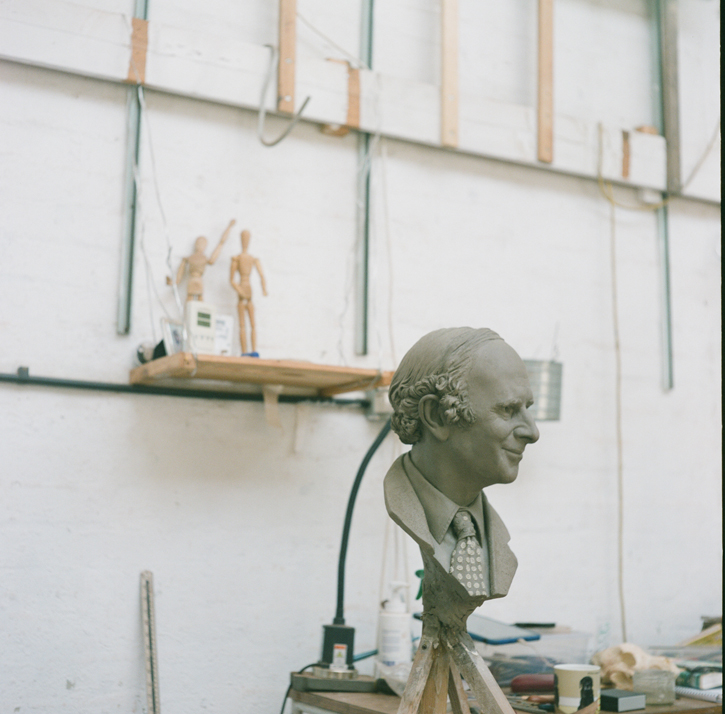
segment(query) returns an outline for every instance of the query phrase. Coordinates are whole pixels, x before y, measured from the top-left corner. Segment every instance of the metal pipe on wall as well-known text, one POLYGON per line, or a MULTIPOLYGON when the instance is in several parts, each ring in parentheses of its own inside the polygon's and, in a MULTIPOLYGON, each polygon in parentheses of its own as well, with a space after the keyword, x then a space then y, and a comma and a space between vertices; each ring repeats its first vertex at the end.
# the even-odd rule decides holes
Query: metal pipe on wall
MULTIPOLYGON (((141 108, 138 92, 141 79, 136 72, 136 83, 128 89, 126 162, 125 177, 123 225, 123 236, 121 248, 121 257, 119 289, 117 312, 117 334, 126 335, 130 333, 132 298, 137 208, 136 170, 138 166, 140 147, 141 123, 141 108)), ((134 18, 145 21, 148 19, 148 0, 135 0, 134 18)), ((132 50, 132 64, 134 59, 132 50)))
MULTIPOLYGON (((139 385, 48 377, 38 377, 30 375, 28 367, 20 367, 16 374, 0 373, 0 383, 28 386, 64 388, 70 389, 130 394, 166 396, 224 401, 247 401, 264 402, 263 394, 242 392, 153 385, 139 385)), ((341 406, 370 407, 370 399, 352 399, 281 394, 277 397, 280 403, 322 403, 341 406)))
MULTIPOLYGON (((370 249, 370 188, 371 158, 370 154, 372 138, 369 133, 361 131, 358 136, 356 235, 355 284, 356 288, 355 337, 355 354, 366 355, 368 351, 369 317, 369 271, 370 249)), ((360 58, 367 67, 372 68, 373 44, 373 10, 374 0, 363 0, 362 5, 360 58)))
MULTIPOLYGON (((654 108, 655 124, 666 140, 667 150, 667 192, 661 195, 666 199, 680 189, 680 154, 678 76, 677 67, 677 0, 651 0, 651 12, 653 20, 654 79, 653 83, 655 104, 654 108)), ((668 391, 674 388, 674 376, 669 246, 669 206, 665 204, 656 210, 657 238, 660 257, 660 281, 662 312, 663 388, 668 391)))

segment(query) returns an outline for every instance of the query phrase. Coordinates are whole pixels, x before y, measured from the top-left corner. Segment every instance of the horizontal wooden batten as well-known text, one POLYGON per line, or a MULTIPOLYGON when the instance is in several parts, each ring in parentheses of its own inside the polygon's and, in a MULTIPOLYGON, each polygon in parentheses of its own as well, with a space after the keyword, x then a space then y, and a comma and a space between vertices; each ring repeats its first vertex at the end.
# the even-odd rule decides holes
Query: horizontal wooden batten
MULTIPOLYGON (((116 82, 127 81, 132 45, 133 27, 131 17, 84 7, 61 0, 1 0, 0 5, 0 58, 116 82)), ((185 97, 258 111, 262 86, 269 70, 270 48, 222 36, 149 22, 145 87, 185 97)), ((602 178, 624 185, 661 190, 666 188, 666 143, 662 136, 629 131, 629 178, 621 175, 624 157, 623 132, 631 127, 605 126, 600 133, 599 124, 557 114, 554 121, 554 159, 544 169, 594 179, 601 167, 602 178)), ((359 69, 359 127, 362 131, 434 147, 441 147, 441 88, 359 69)), ((496 102, 468 93, 460 86, 458 98, 458 146, 453 151, 541 168, 537 155, 537 121, 534 107, 496 102)), ((297 57, 295 112, 305 97, 311 97, 302 120, 331 125, 347 124, 351 84, 347 65, 341 63, 297 57)), ((697 181, 698 193, 687 196, 719 203, 719 174, 706 182, 697 181)), ((266 110, 276 111, 276 98, 269 92, 266 110)))

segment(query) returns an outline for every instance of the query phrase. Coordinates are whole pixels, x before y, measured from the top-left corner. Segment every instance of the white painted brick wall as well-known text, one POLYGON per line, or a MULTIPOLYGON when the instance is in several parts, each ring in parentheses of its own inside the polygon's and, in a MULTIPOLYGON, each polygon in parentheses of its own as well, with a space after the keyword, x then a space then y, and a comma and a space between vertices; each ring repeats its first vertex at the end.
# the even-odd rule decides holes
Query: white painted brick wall
MULTIPOLYGON (((267 150, 257 141, 255 114, 148 92, 142 161, 142 224, 155 287, 172 314, 163 224, 155 194, 157 184, 173 249, 173 268, 201 233, 215 243, 230 217, 237 218, 235 233, 205 277, 208 296, 228 313, 235 309, 227 275, 241 227, 252 230, 251 251, 263 261, 270 297, 255 291, 262 355, 390 368, 425 331, 453 324, 487 325, 497 330, 526 358, 549 358, 554 343, 564 367, 562 421, 541 424, 541 441, 527 453, 518 482, 489 494, 509 529, 520 566, 509 597, 485 605, 485 614, 504 620, 556 620, 614 643, 620 637, 616 579, 616 471, 609 206, 593 182, 388 140, 374 167, 371 355, 353 355, 353 271, 356 139, 326 137, 304 123, 280 146, 267 150)), ((3 711, 142 712, 145 706, 137 576, 146 568, 155 576, 162 707, 170 711, 277 712, 291 670, 318 659, 322 625, 334 616, 338 544, 349 489, 360 461, 379 428, 351 407, 281 405, 282 431, 266 426, 262 404, 106 394, 3 385, 0 389, 0 522, 2 526, 0 609, 0 698, 3 711)), ((653 214, 616 210, 623 381, 625 584, 629 639, 642 645, 673 643, 697 631, 700 615, 718 613, 721 605, 720 306, 720 209, 714 205, 676 199, 670 205, 675 390, 662 392, 660 258, 653 214)), ((132 333, 117 337, 115 323, 120 248, 126 88, 4 62, 0 64, 0 246, 0 373, 26 364, 34 375, 125 382, 136 345, 151 338, 150 303, 156 320, 164 313, 147 291, 141 252, 137 253, 132 333)), ((399 448, 391 436, 371 463, 357 503, 348 559, 346 617, 357 629, 357 651, 373 649, 386 517, 381 480, 399 448)), ((610 122, 647 120, 641 92, 648 70, 641 45, 610 47, 596 36, 588 50, 616 78, 629 61, 633 79, 622 96, 600 77, 582 88, 580 68, 566 62, 560 97, 587 112, 610 122)), ((183 28, 244 34, 248 42, 273 41, 277 19, 264 2, 183 5, 158 1, 150 14, 183 28)), ((707 66, 710 85, 718 47, 705 42, 715 3, 682 1, 688 33, 683 72, 707 66)), ((641 3, 562 2, 562 23, 580 15, 594 26, 603 12, 623 36, 642 28, 641 3)), ((354 52, 360 13, 355 2, 327 13, 320 3, 300 1, 300 12, 354 52)), ((688 141, 702 146, 717 115, 715 91, 706 89, 683 108, 688 141)), ((530 82, 509 47, 508 63, 491 87, 491 97, 524 103, 532 99, 530 82)), ((384 38, 395 28, 381 26, 379 61, 405 51, 384 38)), ((462 45, 473 65, 496 66, 481 47, 462 45)), ((526 46, 531 28, 508 24, 512 44, 526 46)), ((429 82, 432 68, 411 59, 405 71, 429 82)), ((309 35, 300 53, 320 53, 309 35)), ((379 13, 413 12, 401 2, 379 13)), ((621 190, 620 201, 635 202, 634 191, 621 190)), ((285 125, 270 117, 269 136, 285 125)), ((129 12, 124 3, 99 8, 129 12)))

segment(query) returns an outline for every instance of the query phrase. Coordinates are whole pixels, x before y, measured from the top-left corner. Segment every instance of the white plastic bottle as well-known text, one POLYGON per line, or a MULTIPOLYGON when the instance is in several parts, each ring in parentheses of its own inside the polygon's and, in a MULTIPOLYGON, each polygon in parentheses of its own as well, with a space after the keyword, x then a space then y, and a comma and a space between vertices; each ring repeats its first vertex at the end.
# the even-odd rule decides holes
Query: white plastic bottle
POLYGON ((390 667, 411 661, 412 650, 411 617, 407 610, 404 594, 407 583, 394 583, 392 585, 393 594, 391 598, 385 601, 379 615, 378 644, 378 661, 384 665, 390 667))

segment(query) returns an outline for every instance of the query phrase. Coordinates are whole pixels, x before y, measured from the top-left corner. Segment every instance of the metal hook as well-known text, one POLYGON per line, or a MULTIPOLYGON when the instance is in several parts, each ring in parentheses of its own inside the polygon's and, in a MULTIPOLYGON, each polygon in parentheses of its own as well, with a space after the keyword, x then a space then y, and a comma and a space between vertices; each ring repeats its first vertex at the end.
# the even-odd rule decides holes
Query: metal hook
POLYGON ((286 138, 300 119, 303 112, 311 97, 309 96, 305 99, 300 108, 291 120, 288 126, 277 139, 269 141, 264 139, 264 126, 266 114, 265 101, 270 82, 277 59, 278 54, 276 48, 271 45, 266 45, 271 51, 270 62, 260 98, 260 106, 257 131, 260 142, 265 146, 270 147, 274 146, 286 138))

